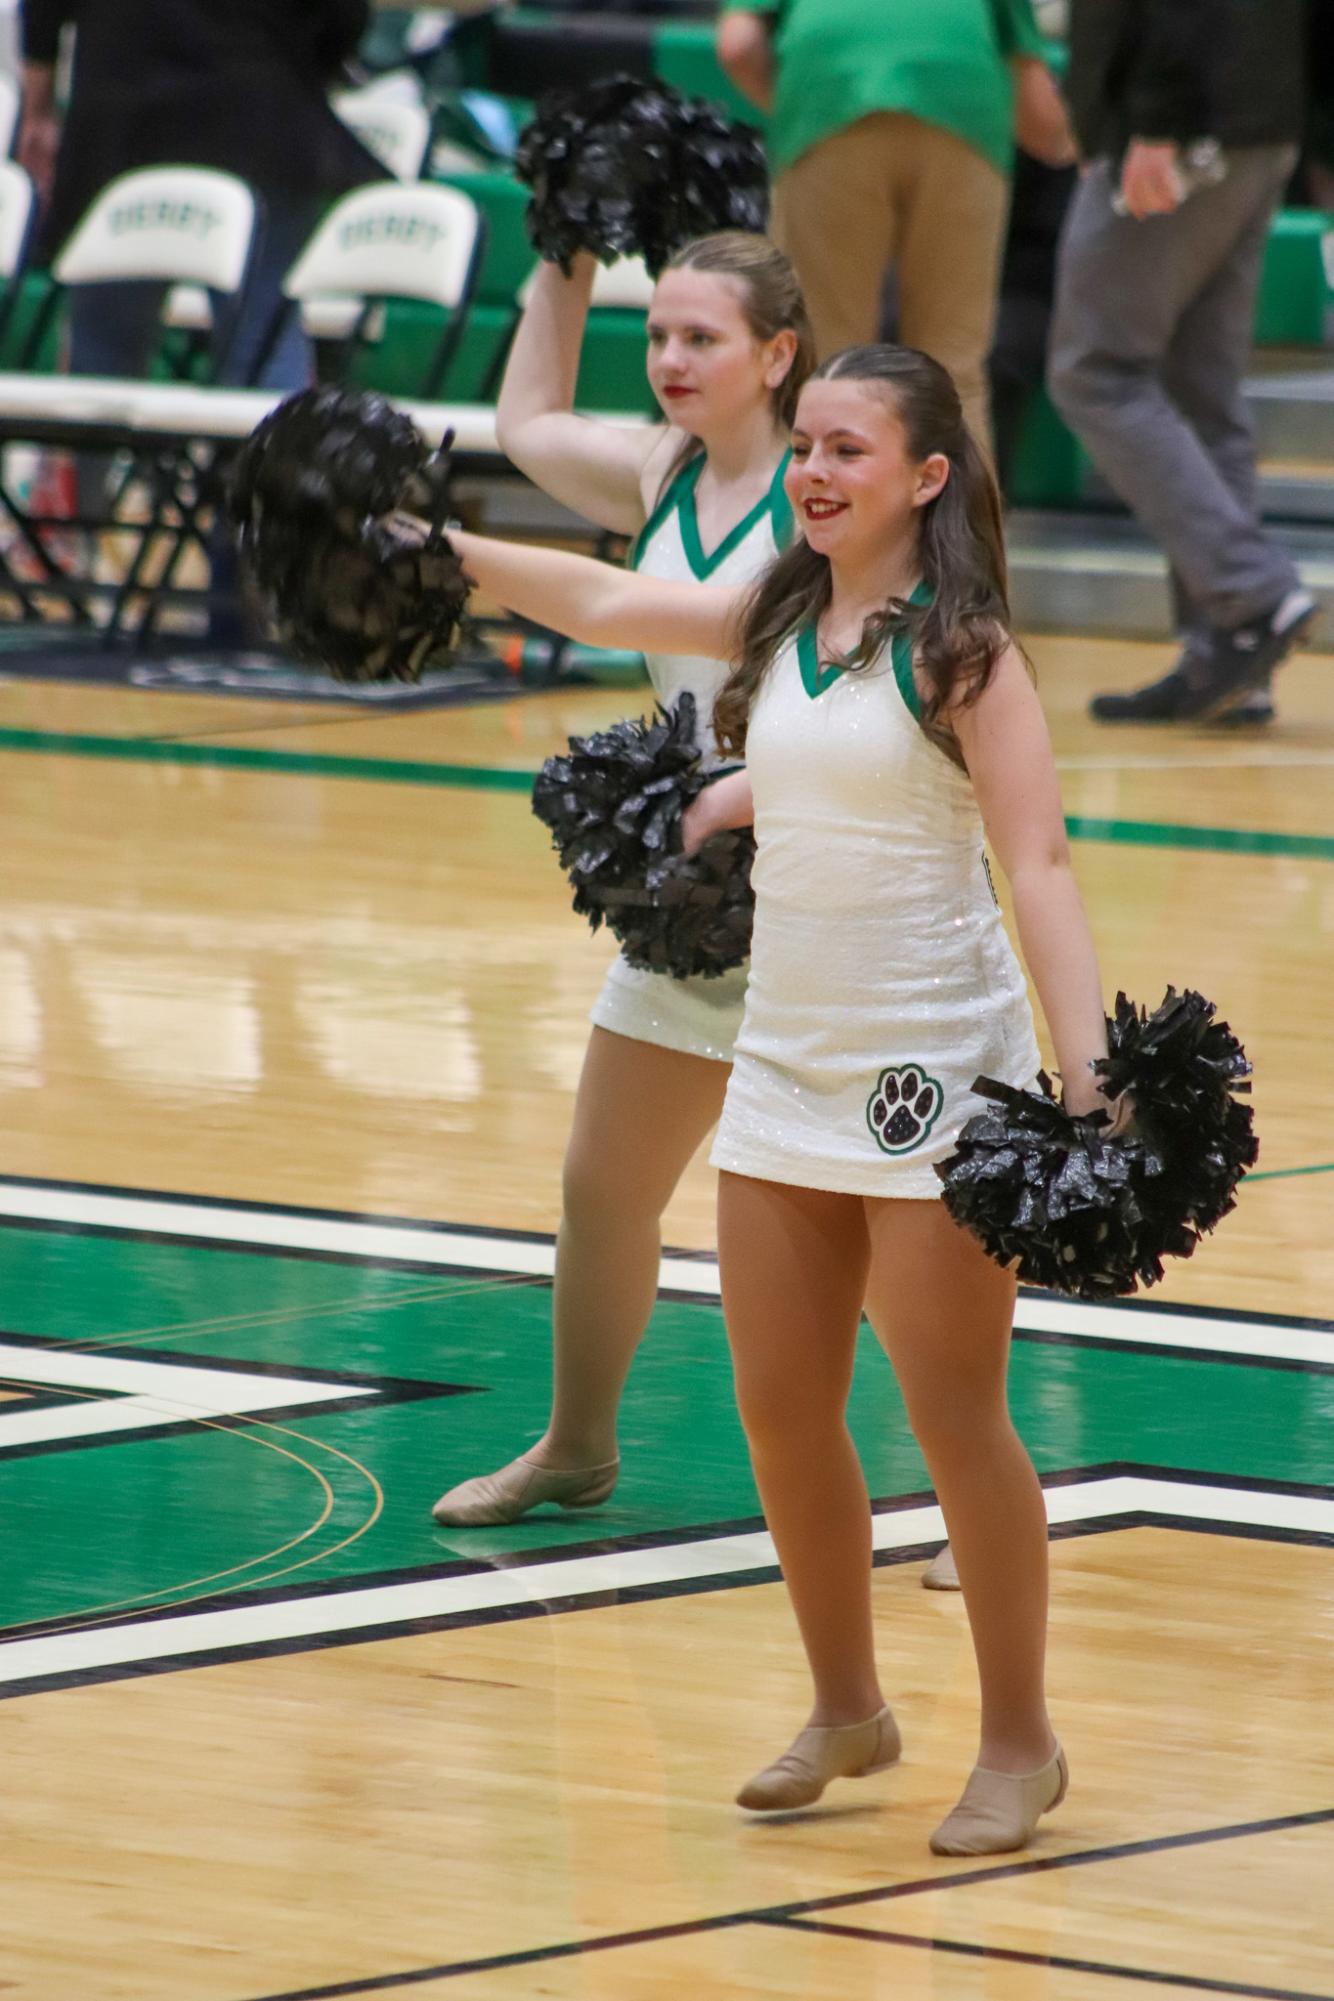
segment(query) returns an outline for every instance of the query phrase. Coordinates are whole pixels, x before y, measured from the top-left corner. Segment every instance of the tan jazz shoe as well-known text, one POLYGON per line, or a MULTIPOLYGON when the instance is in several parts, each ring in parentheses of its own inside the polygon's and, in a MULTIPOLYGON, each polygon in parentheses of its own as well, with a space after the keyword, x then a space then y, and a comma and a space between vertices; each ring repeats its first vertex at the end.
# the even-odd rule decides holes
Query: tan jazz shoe
POLYGON ((607 1500, 617 1483, 619 1459, 591 1468, 568 1470, 551 1469, 523 1455, 491 1474, 474 1477, 453 1487, 436 1502, 431 1513, 440 1525, 463 1527, 512 1524, 543 1503, 553 1502, 568 1508, 594 1507, 607 1500))
POLYGON ((787 1751, 774 1763, 751 1778, 736 1795, 737 1804, 754 1811, 787 1810, 807 1806, 819 1798, 831 1780, 841 1777, 864 1777, 892 1766, 899 1759, 901 1748, 900 1732, 888 1706, 864 1721, 844 1726, 809 1726, 801 1731, 787 1751))
POLYGON ((935 1590, 958 1592, 961 1588, 956 1565, 951 1547, 947 1542, 937 1554, 922 1575, 921 1581, 924 1588, 935 1590))
POLYGON ((1029 1846, 1041 1816, 1057 1807, 1066 1795, 1069 1769, 1059 1744, 1050 1761, 1031 1774, 1011 1775, 975 1767, 956 1806, 930 1838, 931 1851, 944 1855, 977 1855, 1008 1852, 1029 1846))

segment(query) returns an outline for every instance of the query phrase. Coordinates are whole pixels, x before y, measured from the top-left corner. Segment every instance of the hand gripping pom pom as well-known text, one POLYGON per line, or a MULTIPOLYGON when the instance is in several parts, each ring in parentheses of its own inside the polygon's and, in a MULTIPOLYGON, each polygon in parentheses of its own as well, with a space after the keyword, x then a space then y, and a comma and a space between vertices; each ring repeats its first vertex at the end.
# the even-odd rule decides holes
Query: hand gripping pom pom
POLYGON ((578 88, 545 93, 516 150, 516 173, 533 191, 526 217, 529 236, 540 255, 569 274, 575 253, 586 249, 606 264, 626 255, 641 255, 654 277, 685 242, 723 229, 763 231, 768 215, 768 180, 762 142, 756 127, 730 121, 714 103, 684 96, 669 86, 617 74, 578 88))
POLYGON ((710 779, 702 769, 693 696, 685 692, 669 712, 659 708, 653 720, 624 721, 592 736, 572 739, 567 754, 547 759, 533 787, 533 811, 548 827, 574 891, 574 908, 595 930, 605 922, 621 943, 630 965, 677 978, 718 975, 743 963, 749 954, 753 909, 749 870, 755 846, 748 829, 715 834, 692 858, 681 855, 681 815, 710 779))
POLYGON ((381 396, 322 387, 289 396, 261 422, 234 461, 227 502, 244 563, 271 610, 278 636, 295 657, 347 682, 416 681, 429 661, 446 662, 467 600, 469 582, 442 531, 448 500, 450 435, 430 454, 412 421, 381 396))
POLYGON ((983 1077, 973 1087, 992 1104, 963 1127, 954 1155, 937 1166, 946 1206, 998 1262, 1014 1267, 1020 1280, 1086 1299, 1114 1298, 1161 1280, 1165 1256, 1190 1257, 1199 1241, 1234 1206, 1236 1185, 1258 1156, 1251 1111, 1235 1094, 1249 1092, 1250 1065, 1240 1044, 1201 994, 1169 988, 1161 1005, 1148 1016, 1119 994, 1108 1028, 1109 1056, 1095 1065, 1109 1098, 1130 1092, 1135 1115, 1128 1133, 1111 1138, 1103 1112, 1075 1118, 1056 1103, 1045 1075, 1039 1092, 1022 1091, 983 1077))

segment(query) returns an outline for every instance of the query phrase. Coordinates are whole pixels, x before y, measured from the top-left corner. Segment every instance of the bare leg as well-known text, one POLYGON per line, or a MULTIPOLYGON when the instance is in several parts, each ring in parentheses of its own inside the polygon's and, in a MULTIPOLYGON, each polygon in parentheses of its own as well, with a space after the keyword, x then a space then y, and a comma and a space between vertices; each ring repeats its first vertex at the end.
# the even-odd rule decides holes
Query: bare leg
POLYGON ((864 1476, 844 1418, 869 1255, 863 1204, 853 1197, 795 1188, 723 1172, 719 1185, 719 1247, 724 1309, 733 1356, 738 1400, 757 1483, 811 1667, 815 1696, 810 1722, 817 1726, 845 1726, 870 1718, 883 1704, 874 1664, 870 1599, 871 1557, 870 1512, 864 1476))
POLYGON ((583 1068, 565 1163, 553 1302, 553 1406, 547 1432, 519 1461, 453 1487, 434 1507, 436 1519, 448 1525, 477 1525, 514 1520, 545 1499, 587 1506, 605 1498, 615 1483, 617 1414, 626 1377, 655 1301, 660 1259, 660 1217, 692 1156, 719 1116, 728 1074, 727 1064, 658 1047, 594 1027, 583 1068))
POLYGON ((1008 1415, 1006 1380, 1015 1284, 949 1216, 941 1202, 868 1202, 866 1209, 871 1252, 867 1311, 893 1365, 944 1513, 971 1625, 981 1684, 982 1716, 978 1764, 994 1774, 1031 1774, 1052 1758, 1056 1747, 1045 1705, 1044 1672, 1047 1604, 1047 1529, 1042 1495, 1035 1471, 1008 1415))

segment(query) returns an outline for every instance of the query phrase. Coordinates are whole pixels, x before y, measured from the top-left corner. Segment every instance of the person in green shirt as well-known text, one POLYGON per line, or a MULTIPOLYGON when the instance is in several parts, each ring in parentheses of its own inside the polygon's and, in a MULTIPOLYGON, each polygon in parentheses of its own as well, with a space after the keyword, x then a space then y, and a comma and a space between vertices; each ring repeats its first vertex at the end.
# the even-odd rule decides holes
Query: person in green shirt
POLYGON ((985 365, 992 338, 1014 143, 1052 166, 1073 162, 1075 147, 1029 0, 748 0, 728 2, 717 25, 718 60, 739 89, 766 114, 774 186, 773 233, 796 265, 809 304, 820 356, 878 338, 882 288, 889 267, 896 269, 901 341, 928 352, 952 372, 974 435, 990 446, 985 365))

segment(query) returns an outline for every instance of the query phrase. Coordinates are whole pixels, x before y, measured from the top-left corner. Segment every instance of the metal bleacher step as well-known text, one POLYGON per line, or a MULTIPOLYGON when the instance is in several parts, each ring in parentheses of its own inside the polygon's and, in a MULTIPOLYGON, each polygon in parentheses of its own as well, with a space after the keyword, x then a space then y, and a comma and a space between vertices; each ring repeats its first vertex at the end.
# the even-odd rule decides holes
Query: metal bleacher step
MULTIPOLYGON (((1128 517, 1016 509, 1007 519, 1011 604, 1018 629, 1116 635, 1161 639, 1172 633, 1166 562, 1151 540, 1128 517)), ((1325 529, 1285 522, 1274 527, 1275 540, 1288 551, 1321 604, 1327 633, 1334 632, 1334 537, 1325 529)))
POLYGON ((1260 455, 1265 460, 1328 460, 1334 469, 1334 367, 1308 368, 1283 367, 1250 376, 1245 387, 1256 420, 1260 455))

